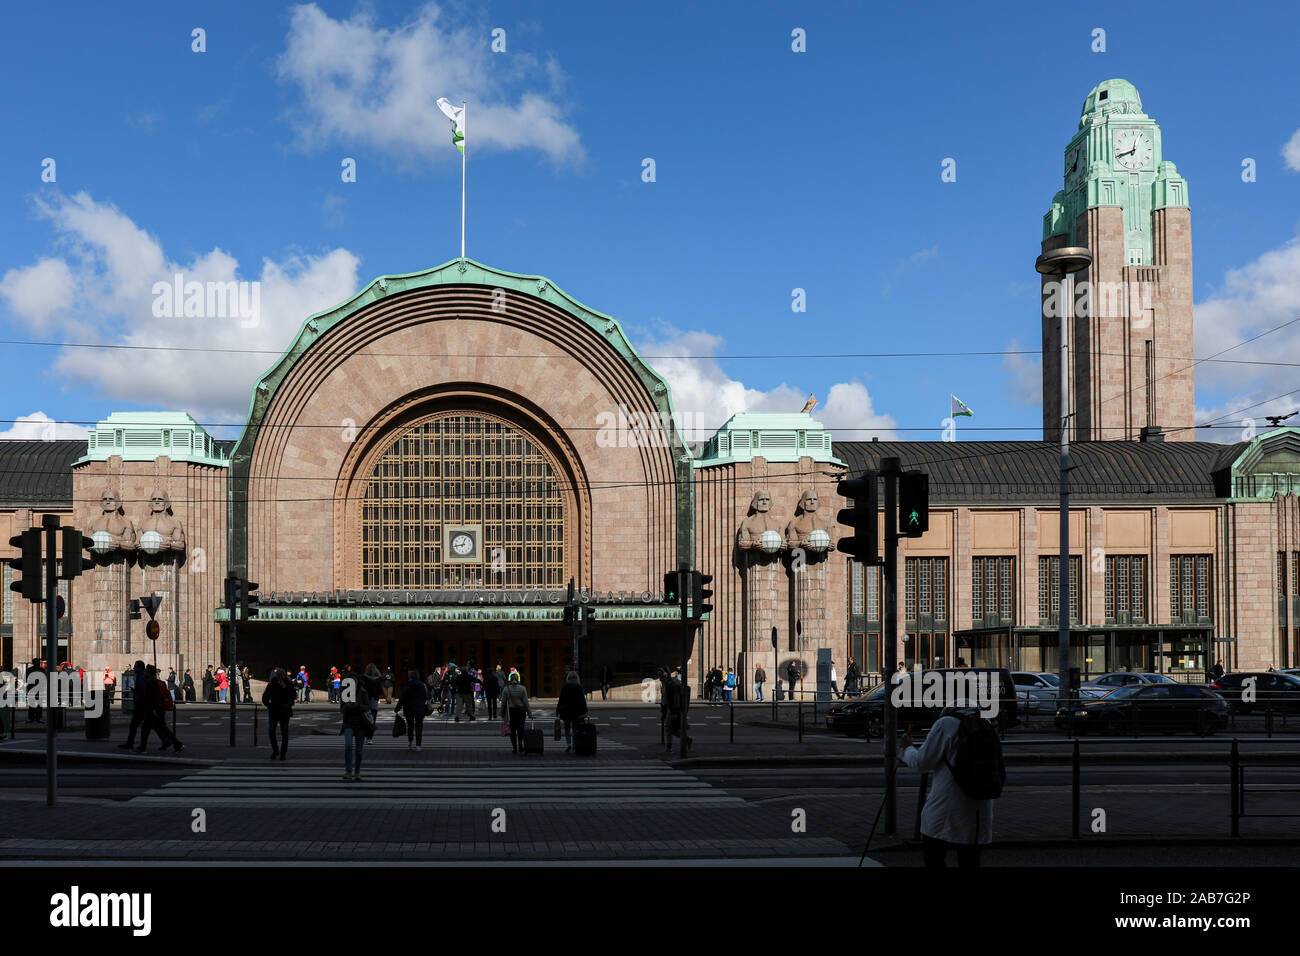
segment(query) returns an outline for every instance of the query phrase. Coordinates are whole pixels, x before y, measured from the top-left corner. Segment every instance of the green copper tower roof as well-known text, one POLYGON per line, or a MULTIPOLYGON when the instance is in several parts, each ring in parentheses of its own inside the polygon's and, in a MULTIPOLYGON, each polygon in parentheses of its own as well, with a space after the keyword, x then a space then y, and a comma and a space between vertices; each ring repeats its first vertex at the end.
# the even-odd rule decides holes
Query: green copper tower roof
POLYGON ((1109 113, 1117 113, 1142 114, 1142 100, 1136 88, 1130 81, 1120 78, 1113 78, 1097 84, 1088 95, 1084 101, 1078 128, 1082 129, 1090 122, 1109 113))
POLYGON ((127 461, 152 461, 164 455, 174 461, 185 461, 228 468, 230 462, 224 451, 207 431, 189 415, 183 412, 158 411, 154 412, 114 412, 94 426, 89 436, 87 454, 73 465, 94 461, 104 461, 116 455, 127 461))
POLYGON ((749 461, 757 457, 779 462, 796 462, 804 456, 817 461, 843 465, 833 454, 831 433, 808 413, 740 412, 729 418, 709 440, 703 453, 694 463, 696 468, 749 461))

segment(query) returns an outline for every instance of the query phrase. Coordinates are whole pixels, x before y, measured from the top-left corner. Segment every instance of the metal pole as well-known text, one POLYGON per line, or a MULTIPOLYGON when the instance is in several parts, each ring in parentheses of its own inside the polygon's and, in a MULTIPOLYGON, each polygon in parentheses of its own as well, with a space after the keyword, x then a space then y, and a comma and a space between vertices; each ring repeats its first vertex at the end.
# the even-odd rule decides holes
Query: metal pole
POLYGON ((886 661, 884 712, 885 814, 885 834, 891 836, 897 835, 897 713, 892 700, 893 677, 897 669, 897 482, 901 467, 899 457, 890 457, 881 459, 881 471, 885 484, 884 522, 885 530, 885 610, 884 633, 886 661))
POLYGON ((1073 276, 1067 273, 1063 277, 1063 299, 1060 324, 1061 350, 1060 398, 1061 406, 1060 433, 1060 521, 1058 643, 1060 687, 1066 689, 1069 704, 1073 705, 1073 693, 1069 691, 1070 647, 1069 602, 1070 595, 1069 584, 1069 471, 1070 467, 1069 424, 1068 330, 1071 321, 1073 292, 1073 276))
POLYGON ((1072 763, 1072 839, 1078 840, 1080 836, 1080 807, 1081 801, 1080 784, 1081 780, 1080 751, 1080 744, 1077 738, 1073 742, 1072 763))
POLYGON ((1073 315, 1074 284, 1073 274, 1092 265, 1093 257, 1089 249, 1078 245, 1051 250, 1038 257, 1034 267, 1040 274, 1060 278, 1061 284, 1059 335, 1060 339, 1060 437, 1060 527, 1058 637, 1059 698, 1067 708, 1074 704, 1074 695, 1069 686, 1070 655, 1069 596, 1069 472, 1070 468, 1069 423, 1071 419, 1069 385, 1069 338, 1073 315))
POLYGON ((47 792, 47 807, 56 806, 57 776, 57 760, 55 730, 56 708, 61 702, 57 702, 52 692, 51 669, 57 665, 57 623, 55 617, 55 610, 57 591, 57 562, 60 549, 58 539, 59 519, 57 515, 42 515, 46 546, 45 579, 46 655, 45 681, 47 792))
POLYGON ((466 241, 465 237, 466 231, 466 202, 467 138, 467 99, 462 104, 462 139, 461 143, 462 161, 462 205, 461 228, 461 259, 466 258, 466 241))
POLYGON ((689 566, 681 565, 678 574, 678 587, 680 611, 681 644, 682 648, 679 678, 681 687, 681 708, 680 729, 681 733, 679 743, 680 756, 684 759, 687 755, 687 716, 689 700, 688 664, 690 645, 687 599, 685 589, 688 577, 689 566))
MULTIPOLYGON (((238 585, 238 578, 233 575, 227 579, 227 603, 230 609, 230 634, 228 667, 233 670, 237 647, 238 585)), ((235 690, 237 686, 237 680, 229 680, 229 746, 236 747, 236 715, 235 690)))

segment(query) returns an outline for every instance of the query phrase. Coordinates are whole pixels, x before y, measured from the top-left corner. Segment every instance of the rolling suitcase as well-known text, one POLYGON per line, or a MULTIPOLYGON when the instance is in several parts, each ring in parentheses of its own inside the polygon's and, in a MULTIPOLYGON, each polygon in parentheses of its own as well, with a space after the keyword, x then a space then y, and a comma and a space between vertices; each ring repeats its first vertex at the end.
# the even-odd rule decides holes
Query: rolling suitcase
POLYGON ((574 750, 577 755, 584 756, 595 756, 597 748, 597 729, 595 723, 585 720, 574 726, 574 750))
POLYGON ((536 727, 530 721, 524 732, 524 755, 535 754, 542 755, 544 752, 544 735, 541 729, 536 727))

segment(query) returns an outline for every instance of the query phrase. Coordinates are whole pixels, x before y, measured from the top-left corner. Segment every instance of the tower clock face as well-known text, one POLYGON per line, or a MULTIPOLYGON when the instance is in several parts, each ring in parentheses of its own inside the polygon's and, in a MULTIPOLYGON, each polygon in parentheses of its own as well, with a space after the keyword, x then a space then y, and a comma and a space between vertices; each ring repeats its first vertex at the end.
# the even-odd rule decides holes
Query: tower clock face
POLYGON ((468 534, 461 533, 454 536, 452 540, 452 550, 459 556, 466 556, 472 553, 474 548, 474 542, 472 537, 468 534))
POLYGON ((1135 170, 1146 168, 1150 165, 1153 158, 1153 143, 1146 133, 1140 130, 1128 129, 1117 131, 1113 141, 1116 160, 1125 168, 1135 170))

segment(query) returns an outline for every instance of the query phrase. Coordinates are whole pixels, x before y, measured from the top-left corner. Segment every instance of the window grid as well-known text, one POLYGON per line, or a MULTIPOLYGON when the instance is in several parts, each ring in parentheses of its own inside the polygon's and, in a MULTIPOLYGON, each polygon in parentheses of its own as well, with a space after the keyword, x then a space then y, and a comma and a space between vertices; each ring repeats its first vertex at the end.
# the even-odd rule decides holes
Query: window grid
POLYGON ((1013 557, 973 557, 972 562, 972 618, 978 624, 986 617, 997 615, 1002 621, 1014 620, 1013 587, 1013 557))
POLYGON ((1113 620, 1118 613, 1130 613, 1136 619, 1146 619, 1147 555, 1112 555, 1105 558, 1105 616, 1113 620))
POLYGON ((932 558, 906 558, 906 620, 915 621, 919 615, 927 615, 939 620, 946 620, 946 557, 932 558))
POLYGON ((564 509, 558 482, 548 457, 528 438, 504 422, 474 414, 443 414, 418 423, 394 440, 375 465, 362 506, 361 539, 363 587, 371 588, 425 588, 559 586, 564 576, 564 509), (442 553, 444 528, 448 525, 482 525, 482 559, 479 563, 447 562, 442 553))
POLYGON ((1170 559, 1170 580, 1171 614, 1175 621, 1187 614, 1207 618, 1211 615, 1210 585, 1211 555, 1172 555, 1170 559))

